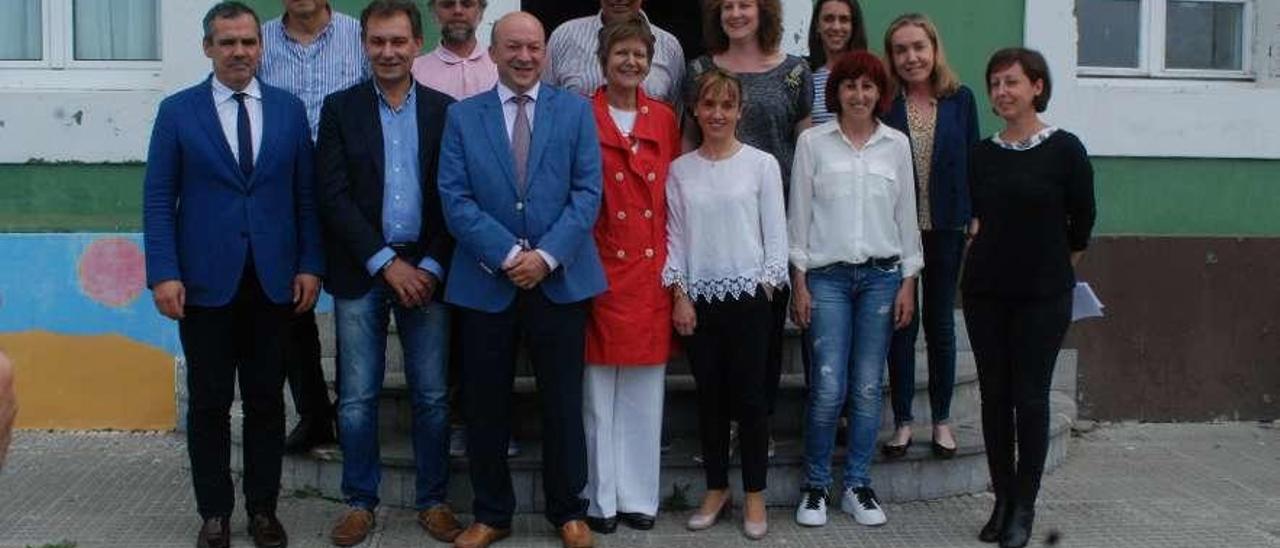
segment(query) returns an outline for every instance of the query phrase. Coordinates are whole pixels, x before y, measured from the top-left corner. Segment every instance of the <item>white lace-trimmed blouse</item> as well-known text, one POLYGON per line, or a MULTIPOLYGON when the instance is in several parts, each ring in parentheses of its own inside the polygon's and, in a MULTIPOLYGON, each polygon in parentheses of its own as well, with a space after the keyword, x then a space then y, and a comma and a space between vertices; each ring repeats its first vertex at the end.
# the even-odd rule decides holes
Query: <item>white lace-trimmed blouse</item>
POLYGON ((780 168, 774 156, 744 144, 733 156, 717 161, 706 159, 696 151, 686 153, 671 164, 667 181, 668 215, 668 258, 662 273, 663 286, 680 286, 692 300, 712 301, 754 294, 761 283, 780 288, 788 283, 787 232, 780 168))

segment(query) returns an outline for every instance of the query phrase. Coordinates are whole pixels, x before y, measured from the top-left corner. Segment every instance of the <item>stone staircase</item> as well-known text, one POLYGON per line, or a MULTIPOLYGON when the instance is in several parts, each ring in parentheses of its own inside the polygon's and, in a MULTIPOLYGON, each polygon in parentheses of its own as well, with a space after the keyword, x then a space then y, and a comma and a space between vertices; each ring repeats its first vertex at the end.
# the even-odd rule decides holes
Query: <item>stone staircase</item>
MULTIPOLYGON (((917 420, 914 443, 905 458, 885 462, 878 454, 872 469, 873 486, 884 501, 899 502, 930 499, 985 491, 989 485, 981 431, 979 393, 976 371, 962 316, 957 312, 958 360, 951 421, 960 447, 952 460, 938 460, 931 454, 926 362, 922 341, 917 349, 916 394, 912 411, 917 420)), ((769 470, 768 501, 775 505, 793 505, 804 482, 802 433, 805 409, 805 393, 798 336, 790 335, 785 346, 782 381, 772 426, 777 449, 769 470)), ((667 368, 664 428, 672 442, 671 450, 662 456, 662 497, 681 491, 690 503, 698 501, 703 485, 702 468, 693 458, 699 452, 693 378, 683 358, 678 358, 667 368)), ((409 433, 410 405, 405 386, 399 342, 393 334, 388 340, 387 369, 380 411, 381 450, 383 467, 380 496, 384 504, 412 507, 414 475, 409 433)), ((540 427, 534 380, 525 364, 520 365, 514 389, 515 431, 522 447, 521 455, 510 459, 518 512, 542 511, 540 427)), ((333 446, 315 449, 310 455, 285 457, 282 482, 286 492, 296 490, 341 500, 341 451, 333 446)), ((1058 356, 1051 399, 1051 440, 1046 469, 1053 469, 1065 459, 1071 424, 1075 421, 1076 351, 1064 349, 1058 356)), ((450 483, 450 499, 455 508, 469 510, 472 496, 465 458, 454 458, 450 483)), ((332 316, 322 313, 320 319, 326 377, 332 379, 334 363, 332 316)), ((893 428, 886 375, 880 442, 888 438, 893 428)), ((844 449, 838 449, 832 464, 838 485, 844 449)), ((233 441, 239 444, 239 401, 233 413, 233 441)), ((729 474, 735 489, 740 490, 740 476, 735 469, 729 474)), ((286 394, 290 428, 297 419, 286 394)), ((233 469, 240 470, 239 449, 233 450, 233 469)))

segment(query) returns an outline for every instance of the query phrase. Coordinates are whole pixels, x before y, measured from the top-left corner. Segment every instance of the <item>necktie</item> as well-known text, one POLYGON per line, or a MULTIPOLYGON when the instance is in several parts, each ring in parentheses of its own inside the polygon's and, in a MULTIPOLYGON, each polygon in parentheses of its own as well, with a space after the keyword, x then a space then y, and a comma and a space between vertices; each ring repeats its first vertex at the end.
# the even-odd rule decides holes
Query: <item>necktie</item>
POLYGON ((238 104, 237 121, 238 159, 239 166, 246 179, 252 175, 254 164, 253 160, 252 135, 250 120, 245 102, 247 95, 241 91, 232 95, 238 104))
POLYGON ((526 177, 528 156, 531 137, 531 127, 526 106, 532 99, 524 94, 511 99, 517 104, 517 112, 513 128, 511 143, 516 175, 517 190, 523 197, 526 187, 526 177))

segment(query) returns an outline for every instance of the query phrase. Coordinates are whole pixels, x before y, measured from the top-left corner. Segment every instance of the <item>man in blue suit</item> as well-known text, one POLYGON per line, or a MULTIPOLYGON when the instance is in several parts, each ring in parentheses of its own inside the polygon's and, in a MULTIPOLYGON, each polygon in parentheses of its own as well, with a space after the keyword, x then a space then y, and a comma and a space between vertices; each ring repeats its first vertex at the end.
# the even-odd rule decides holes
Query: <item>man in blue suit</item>
POLYGON ((283 342, 290 315, 308 310, 315 304, 323 262, 313 188, 313 156, 304 105, 290 93, 259 83, 255 76, 261 54, 261 38, 257 14, 240 2, 221 2, 204 16, 204 52, 212 61, 213 75, 203 82, 166 98, 160 105, 150 143, 144 191, 144 221, 147 279, 159 312, 177 321, 187 365, 188 410, 187 439, 198 511, 204 521, 197 538, 197 547, 229 546, 229 517, 235 506, 230 468, 229 412, 238 375, 243 407, 244 490, 249 530, 257 546, 286 546, 288 536, 275 516, 284 439, 283 342))
POLYGON ((486 546, 508 535, 515 503, 506 456, 517 340, 524 338, 535 371, 543 413, 543 476, 547 518, 559 529, 565 546, 591 546, 591 534, 584 521, 587 502, 579 496, 586 482, 586 454, 582 417, 584 334, 588 300, 605 289, 606 283, 591 234, 601 197, 601 161, 592 110, 584 98, 538 82, 545 57, 545 31, 531 14, 519 12, 504 16, 494 27, 489 52, 498 66, 499 82, 495 89, 453 105, 449 109, 442 144, 438 181, 445 221, 457 241, 444 298, 459 308, 470 478, 474 492, 474 522, 454 543, 460 547, 486 546))

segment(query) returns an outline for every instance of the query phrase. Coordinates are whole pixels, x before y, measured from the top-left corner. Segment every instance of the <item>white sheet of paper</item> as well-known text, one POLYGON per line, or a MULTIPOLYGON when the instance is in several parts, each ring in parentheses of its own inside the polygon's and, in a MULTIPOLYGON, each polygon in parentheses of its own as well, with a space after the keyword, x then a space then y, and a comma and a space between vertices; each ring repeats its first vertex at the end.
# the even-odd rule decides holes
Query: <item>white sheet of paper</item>
POLYGON ((1087 318, 1094 317, 1103 317, 1105 305, 1100 301, 1087 282, 1078 282, 1074 288, 1073 295, 1072 322, 1087 318))

